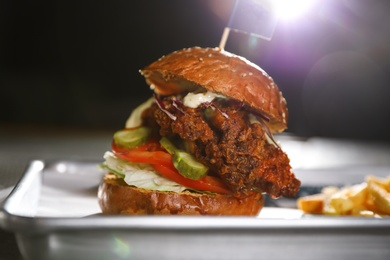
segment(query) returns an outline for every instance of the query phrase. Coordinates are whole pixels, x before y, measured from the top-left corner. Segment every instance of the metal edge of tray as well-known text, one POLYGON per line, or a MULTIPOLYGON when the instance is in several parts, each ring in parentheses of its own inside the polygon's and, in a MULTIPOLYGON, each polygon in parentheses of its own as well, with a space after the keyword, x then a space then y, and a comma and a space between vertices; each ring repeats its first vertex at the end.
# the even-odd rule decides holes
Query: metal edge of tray
POLYGON ((32 160, 27 166, 22 177, 19 180, 11 191, 5 199, 1 202, 0 207, 0 228, 13 232, 18 231, 18 225, 24 226, 23 222, 27 222, 31 223, 33 218, 16 215, 9 212, 8 207, 12 206, 13 203, 16 203, 21 200, 24 194, 24 190, 28 189, 32 182, 41 175, 43 170, 44 170, 45 164, 42 160, 32 160))
POLYGON ((343 217, 308 216, 298 219, 262 219, 251 217, 223 217, 201 216, 109 216, 100 214, 83 217, 45 217, 23 216, 13 214, 7 210, 8 206, 20 200, 23 193, 37 178, 42 177, 42 174, 47 164, 40 160, 34 160, 28 166, 23 176, 1 206, 0 213, 0 227, 6 230, 17 233, 48 233, 61 230, 69 230, 79 231, 111 229, 132 230, 222 230, 230 231, 239 230, 250 230, 254 231, 269 230, 316 230, 320 231, 333 230, 352 230, 355 232, 376 231, 380 233, 390 231, 390 218, 385 218, 343 217))
POLYGON ((345 231, 352 230, 355 232, 376 231, 380 233, 385 232, 390 233, 390 219, 374 219, 350 217, 318 217, 298 219, 262 219, 247 217, 229 217, 169 216, 165 217, 161 216, 109 216, 78 218, 37 218, 11 215, 9 214, 5 223, 5 229, 13 232, 22 233, 48 233, 63 230, 71 231, 106 230, 158 230, 162 231, 167 230, 197 231, 206 230, 224 230, 226 231, 243 230, 259 231, 264 230, 277 230, 281 231, 286 230, 294 231, 315 230, 319 232, 333 230, 345 231))

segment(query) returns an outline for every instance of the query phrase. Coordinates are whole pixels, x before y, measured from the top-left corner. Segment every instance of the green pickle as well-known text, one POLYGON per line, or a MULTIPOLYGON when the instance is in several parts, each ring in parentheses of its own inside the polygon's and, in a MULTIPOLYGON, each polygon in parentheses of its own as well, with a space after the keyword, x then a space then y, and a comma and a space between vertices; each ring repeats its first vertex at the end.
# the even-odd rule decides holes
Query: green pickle
POLYGON ((150 128, 141 126, 136 128, 120 130, 115 133, 114 136, 114 140, 117 145, 126 148, 134 148, 143 144, 148 140, 151 134, 151 130, 150 128))
POLYGON ((191 155, 190 154, 183 151, 176 151, 173 157, 173 163, 175 167, 179 172, 181 174, 185 177, 189 178, 190 179, 197 180, 205 176, 208 170, 208 167, 199 162, 191 155))
POLYGON ((168 138, 164 137, 160 140, 160 142, 161 146, 168 151, 168 153, 172 154, 172 155, 178 150, 175 146, 168 138))
POLYGON ((208 170, 208 167, 199 162, 190 154, 182 150, 176 148, 174 144, 167 138, 163 137, 160 141, 160 143, 169 153, 173 155, 172 161, 175 167, 179 172, 183 176, 190 179, 195 180, 200 179, 206 175, 208 170))

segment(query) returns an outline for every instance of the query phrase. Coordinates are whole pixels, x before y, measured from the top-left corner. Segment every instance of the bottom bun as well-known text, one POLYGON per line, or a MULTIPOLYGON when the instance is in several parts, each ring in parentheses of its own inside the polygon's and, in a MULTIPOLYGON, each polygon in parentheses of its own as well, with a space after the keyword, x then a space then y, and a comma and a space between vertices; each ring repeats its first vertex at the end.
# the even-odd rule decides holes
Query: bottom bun
POLYGON ((230 195, 197 193, 188 191, 179 193, 148 190, 127 185, 122 179, 117 177, 113 174, 106 174, 103 181, 99 187, 98 196, 99 204, 104 214, 121 214, 144 215, 231 215, 254 216, 258 215, 264 204, 264 199, 262 195, 257 193, 247 197, 239 199, 230 195))

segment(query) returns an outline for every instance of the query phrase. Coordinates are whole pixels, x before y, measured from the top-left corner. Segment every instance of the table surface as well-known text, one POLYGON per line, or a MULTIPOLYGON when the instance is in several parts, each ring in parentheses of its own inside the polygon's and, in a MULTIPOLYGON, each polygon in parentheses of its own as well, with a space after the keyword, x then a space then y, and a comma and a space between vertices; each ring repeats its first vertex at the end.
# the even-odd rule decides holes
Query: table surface
MULTIPOLYGON (((23 174, 26 166, 33 159, 52 160, 88 160, 101 161, 104 151, 110 150, 113 130, 105 130, 69 129, 48 127, 4 126, 0 125, 0 202, 6 197, 23 174)), ((302 168, 315 169, 347 166, 374 165, 390 166, 390 143, 349 140, 341 140, 322 138, 311 138, 307 139, 286 135, 276 136, 290 158, 292 167, 297 169, 302 168)), ((0 230, 0 259, 22 259, 17 247, 13 234, 0 230)))

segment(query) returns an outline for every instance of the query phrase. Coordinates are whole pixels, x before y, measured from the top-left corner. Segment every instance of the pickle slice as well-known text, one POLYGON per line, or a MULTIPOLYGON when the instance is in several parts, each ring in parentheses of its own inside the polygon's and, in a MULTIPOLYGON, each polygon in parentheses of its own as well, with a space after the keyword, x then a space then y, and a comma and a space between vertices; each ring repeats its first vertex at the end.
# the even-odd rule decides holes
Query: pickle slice
POLYGON ((160 141, 161 146, 168 151, 168 153, 172 154, 172 155, 178 150, 172 142, 167 138, 166 137, 162 137, 162 139, 160 141))
POLYGON ((207 174, 208 168, 208 167, 199 162, 190 154, 186 152, 179 150, 174 153, 173 159, 173 163, 175 167, 179 172, 179 173, 185 177, 190 179, 197 180, 203 177, 207 174))
POLYGON ((191 154, 179 149, 167 138, 163 137, 160 141, 160 143, 169 153, 173 155, 172 161, 174 166, 182 176, 190 179, 197 180, 203 177, 207 174, 208 167, 197 161, 191 154))
POLYGON ((149 138, 151 133, 151 129, 147 127, 142 126, 142 127, 133 128, 129 129, 125 129, 117 131, 114 135, 114 142, 119 146, 126 148, 134 148, 146 142, 149 138))

